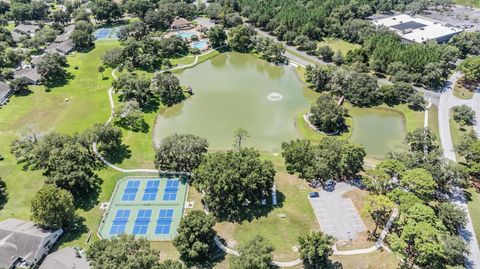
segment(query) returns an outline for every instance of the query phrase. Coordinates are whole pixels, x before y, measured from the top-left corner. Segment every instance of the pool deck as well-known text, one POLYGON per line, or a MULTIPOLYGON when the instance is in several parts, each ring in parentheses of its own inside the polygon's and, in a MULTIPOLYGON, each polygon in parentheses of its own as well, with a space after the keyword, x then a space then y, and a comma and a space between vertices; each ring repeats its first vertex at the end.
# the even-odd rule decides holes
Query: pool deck
POLYGON ((118 233, 133 234, 137 237, 142 237, 152 241, 168 241, 173 240, 177 233, 176 231, 183 215, 187 192, 187 180, 183 178, 173 177, 156 177, 134 176, 130 176, 120 179, 117 183, 115 189, 110 200, 108 208, 103 216, 102 221, 98 229, 98 235, 102 238, 108 238, 118 235, 112 232, 112 226, 118 225, 118 211, 126 209, 129 213, 123 220, 120 225, 123 232, 118 233), (169 210, 173 210, 173 214, 166 222, 171 225, 167 233, 156 233, 158 218, 165 220, 165 216, 159 216, 169 210), (165 193, 168 181, 176 181, 179 180, 178 190, 171 201, 165 193), (141 214, 146 213, 141 211, 148 211, 152 214, 143 219, 143 225, 146 226, 146 231, 139 235, 137 226, 141 214), (157 191, 152 192, 146 192, 148 181, 160 181, 157 191), (128 182, 139 181, 138 187, 134 187, 131 193, 131 199, 125 199, 127 191, 131 187, 128 182), (144 200, 145 193, 152 194, 152 200, 144 200), (137 229, 136 233, 133 229, 137 229))

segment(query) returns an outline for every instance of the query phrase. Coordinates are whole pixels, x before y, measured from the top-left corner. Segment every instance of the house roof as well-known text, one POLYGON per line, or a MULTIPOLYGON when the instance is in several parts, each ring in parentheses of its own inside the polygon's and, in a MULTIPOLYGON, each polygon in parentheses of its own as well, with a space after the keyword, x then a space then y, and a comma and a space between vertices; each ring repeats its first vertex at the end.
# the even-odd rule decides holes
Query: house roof
POLYGON ((56 49, 56 50, 65 54, 67 54, 73 50, 74 46, 73 41, 71 40, 67 40, 67 41, 60 43, 56 49))
POLYGON ((14 28, 15 31, 23 33, 29 33, 27 34, 33 33, 39 30, 41 28, 37 25, 25 24, 20 24, 14 28))
POLYGON ((41 75, 37 72, 37 68, 24 68, 14 72, 14 77, 24 77, 30 80, 35 83, 41 80, 41 75))
POLYGON ((10 85, 2 81, 0 81, 0 101, 7 97, 11 90, 11 89, 10 85))
POLYGON ((63 33, 59 35, 58 35, 54 41, 55 43, 59 43, 67 41, 70 37, 71 33, 74 31, 75 27, 75 25, 70 25, 65 27, 63 33))
POLYGON ((172 22, 171 27, 177 27, 189 25, 192 24, 189 21, 183 18, 177 18, 172 22))
POLYGON ((30 63, 35 66, 39 64, 42 60, 43 59, 43 55, 39 55, 41 56, 32 57, 32 61, 31 59, 30 63))
POLYGON ((11 34, 14 42, 19 42, 21 37, 25 36, 24 35, 16 31, 11 31, 11 34))
POLYGON ((50 52, 56 52, 58 47, 61 44, 59 43, 52 43, 45 48, 45 52, 49 53, 50 52))
POLYGON ((31 222, 11 218, 4 221, 0 222, 0 268, 10 268, 18 259, 22 259, 34 264, 39 250, 43 247, 45 239, 53 234, 52 232, 40 228, 36 226, 31 222))
POLYGON ((68 247, 59 250, 48 255, 43 262, 39 268, 40 269, 89 269, 90 267, 88 262, 86 259, 85 255, 81 255, 81 257, 77 257, 77 252, 73 247, 68 247))

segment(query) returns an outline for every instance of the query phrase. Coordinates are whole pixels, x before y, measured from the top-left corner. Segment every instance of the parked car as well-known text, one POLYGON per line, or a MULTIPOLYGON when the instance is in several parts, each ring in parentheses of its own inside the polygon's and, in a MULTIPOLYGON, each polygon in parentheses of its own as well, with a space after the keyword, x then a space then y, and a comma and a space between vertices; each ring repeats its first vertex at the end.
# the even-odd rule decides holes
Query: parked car
POLYGON ((317 192, 310 192, 309 195, 310 198, 315 198, 319 197, 319 193, 317 192))

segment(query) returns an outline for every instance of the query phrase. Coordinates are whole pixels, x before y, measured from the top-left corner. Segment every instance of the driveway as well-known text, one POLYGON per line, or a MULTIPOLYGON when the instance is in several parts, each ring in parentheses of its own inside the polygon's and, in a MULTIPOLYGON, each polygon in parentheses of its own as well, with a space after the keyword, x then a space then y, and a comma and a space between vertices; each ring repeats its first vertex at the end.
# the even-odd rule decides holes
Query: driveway
POLYGON ((356 239, 358 233, 366 231, 366 228, 360 216, 351 199, 342 198, 342 195, 346 192, 356 188, 346 183, 341 182, 336 184, 335 190, 331 192, 323 190, 318 191, 319 193, 319 197, 309 199, 314 210, 317 219, 323 232, 332 236, 341 241, 348 240, 352 240, 356 239))

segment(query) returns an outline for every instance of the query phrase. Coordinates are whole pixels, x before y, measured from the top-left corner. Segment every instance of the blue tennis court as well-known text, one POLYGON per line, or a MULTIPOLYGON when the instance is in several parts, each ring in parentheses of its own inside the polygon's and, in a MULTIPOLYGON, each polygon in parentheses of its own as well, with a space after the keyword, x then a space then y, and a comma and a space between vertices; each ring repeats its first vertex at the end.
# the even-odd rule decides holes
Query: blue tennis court
POLYGON ((155 234, 166 235, 170 233, 171 225, 173 218, 173 214, 174 210, 172 209, 161 209, 159 213, 159 216, 157 220, 157 224, 155 230, 155 234))
POLYGON ((97 40, 104 39, 108 38, 112 29, 102 28, 100 28, 94 32, 94 35, 97 40))
POLYGON ((150 209, 143 209, 138 211, 137 217, 135 221, 135 224, 133 228, 133 232, 131 232, 135 235, 144 235, 147 233, 150 220, 152 214, 152 210, 150 209))
POLYGON ((151 180, 147 181, 147 186, 146 186, 142 200, 145 201, 152 201, 156 200, 156 198, 158 191, 160 183, 160 180, 151 180))
POLYGON ((109 238, 123 234, 133 235, 137 238, 143 238, 154 241, 169 241, 175 238, 180 221, 183 215, 188 188, 187 178, 176 176, 132 176, 123 178, 118 181, 98 230, 98 234, 103 238, 109 238))
POLYGON ((131 210, 117 210, 116 213, 115 217, 112 224, 109 234, 111 235, 115 235, 122 234, 125 232, 126 225, 128 222, 128 220, 131 210))
POLYGON ((140 181, 138 180, 129 180, 125 189, 122 197, 122 201, 134 201, 136 197, 140 183, 140 181))
POLYGON ((169 179, 166 184, 165 190, 164 191, 163 200, 166 201, 174 201, 176 200, 179 186, 179 181, 177 180, 171 180, 169 179))

